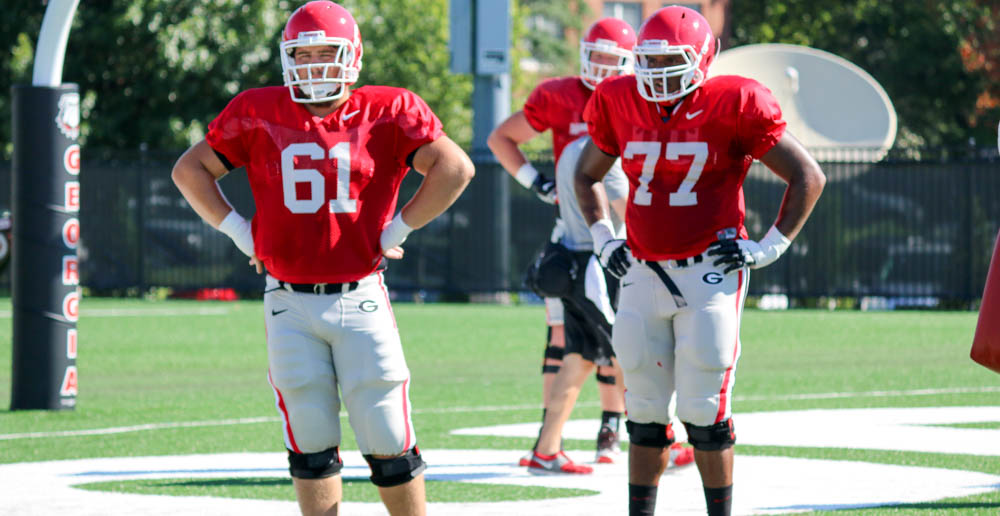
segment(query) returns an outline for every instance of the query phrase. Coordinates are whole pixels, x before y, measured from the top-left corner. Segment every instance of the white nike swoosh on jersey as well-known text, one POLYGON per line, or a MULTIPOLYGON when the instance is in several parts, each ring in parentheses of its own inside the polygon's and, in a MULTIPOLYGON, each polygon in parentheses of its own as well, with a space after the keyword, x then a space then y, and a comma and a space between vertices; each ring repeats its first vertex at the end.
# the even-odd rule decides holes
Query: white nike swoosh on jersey
POLYGON ((342 116, 342 121, 345 121, 351 118, 356 115, 360 112, 360 109, 356 110, 356 111, 346 114, 342 116))
POLYGON ((696 117, 701 114, 704 110, 699 110, 694 112, 686 113, 685 116, 688 120, 690 120, 696 117))

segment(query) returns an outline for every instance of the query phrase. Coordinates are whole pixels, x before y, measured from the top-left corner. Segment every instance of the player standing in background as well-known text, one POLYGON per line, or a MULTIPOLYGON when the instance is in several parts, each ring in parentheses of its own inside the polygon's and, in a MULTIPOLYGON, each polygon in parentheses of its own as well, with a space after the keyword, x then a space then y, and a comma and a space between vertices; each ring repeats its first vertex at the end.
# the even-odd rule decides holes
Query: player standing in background
MULTIPOLYGON (((595 87, 603 78, 630 72, 635 31, 628 23, 615 18, 603 18, 592 24, 581 41, 580 54, 580 75, 554 78, 543 81, 531 93, 522 110, 513 114, 496 127, 487 140, 488 145, 503 167, 524 187, 532 190, 544 202, 554 204, 556 200, 555 181, 535 169, 518 146, 551 129, 553 153, 557 166, 565 146, 586 133, 586 124, 582 119, 583 110, 595 87)), ((615 370, 609 365, 600 365, 597 372, 602 409, 602 424, 598 434, 598 460, 610 461, 618 448, 617 432, 624 405, 620 389, 615 386, 615 370)), ((552 384, 564 361, 566 343, 563 305, 557 298, 545 298, 548 333, 543 362, 543 426, 553 394, 552 384)), ((570 472, 590 472, 591 468, 570 463, 563 468, 570 472)), ((528 466, 534 453, 530 452, 519 461, 522 466, 528 466)), ((558 220, 551 240, 559 240, 561 228, 558 220)))
POLYGON ((786 250, 805 223, 824 187, 825 177, 817 163, 794 137, 786 132, 778 103, 768 89, 753 80, 737 76, 706 77, 719 45, 705 19, 695 10, 673 5, 657 11, 639 28, 634 75, 603 81, 588 104, 585 115, 593 141, 584 149, 576 173, 576 194, 594 240, 594 251, 609 270, 623 279, 612 343, 625 377, 629 436, 629 514, 645 515, 654 513, 658 481, 667 463, 667 448, 673 439, 668 404, 676 391, 677 415, 686 428, 702 480, 709 515, 727 515, 731 513, 734 430, 731 417, 732 392, 740 350, 739 326, 750 270, 771 264, 786 250), (742 184, 753 160, 757 158, 788 185, 775 223, 760 241, 748 240, 742 184), (631 187, 627 209, 627 241, 617 238, 604 210, 603 190, 598 183, 619 155, 631 187))
MULTIPOLYGON (((528 463, 529 470, 536 472, 591 473, 591 467, 573 463, 561 449, 562 430, 571 413, 583 384, 595 366, 610 367, 614 374, 614 383, 605 384, 614 389, 614 400, 624 405, 624 383, 611 346, 611 334, 619 282, 601 267, 593 253, 593 244, 587 225, 580 212, 573 191, 575 169, 582 150, 589 138, 583 136, 565 146, 557 166, 555 177, 557 191, 563 192, 558 205, 562 230, 558 238, 546 252, 559 253, 562 266, 539 266, 538 276, 559 276, 559 280, 539 278, 537 283, 550 287, 564 308, 566 344, 563 364, 553 380, 542 427, 528 463)), ((603 180, 614 218, 616 231, 624 231, 625 200, 628 193, 628 182, 617 162, 603 180)), ((598 442, 597 461, 607 463, 614 462, 618 446, 617 431, 602 421, 598 442)))
POLYGON ((361 69, 363 49, 357 24, 349 12, 331 1, 321 0, 306 3, 292 14, 284 28, 280 50, 285 86, 250 89, 236 96, 210 125, 206 139, 192 147, 176 162, 172 178, 195 211, 207 222, 230 236, 260 272, 267 269, 264 303, 270 379, 280 416, 295 490, 302 514, 337 514, 342 496, 339 408, 343 399, 360 449, 371 469, 371 476, 390 515, 423 515, 426 509, 422 461, 411 419, 409 374, 381 270, 384 258, 402 258, 406 235, 430 222, 456 200, 474 174, 472 163, 464 152, 443 133, 440 121, 418 95, 404 89, 369 85, 351 91, 361 69), (257 210, 250 225, 225 200, 215 181, 237 167, 246 167, 257 210), (426 177, 413 197, 394 218, 400 182, 411 167, 426 177))

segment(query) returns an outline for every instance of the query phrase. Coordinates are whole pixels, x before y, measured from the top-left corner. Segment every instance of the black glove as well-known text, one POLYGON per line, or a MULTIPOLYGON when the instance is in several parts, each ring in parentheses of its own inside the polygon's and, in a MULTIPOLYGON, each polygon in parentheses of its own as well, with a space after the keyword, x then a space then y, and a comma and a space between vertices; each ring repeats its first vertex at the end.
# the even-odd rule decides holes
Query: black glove
POLYGON ((630 250, 625 239, 616 239, 607 242, 601 250, 598 259, 604 269, 620 280, 625 274, 631 265, 629 258, 630 250))
POLYGON ((544 174, 539 173, 531 186, 531 190, 536 193, 539 199, 548 204, 556 204, 556 186, 555 181, 548 178, 544 174))
POLYGON ((720 257, 713 262, 714 266, 724 265, 725 267, 723 272, 727 274, 730 272, 754 265, 756 261, 753 255, 745 250, 736 239, 715 240, 708 248, 707 253, 708 256, 716 256, 720 257))

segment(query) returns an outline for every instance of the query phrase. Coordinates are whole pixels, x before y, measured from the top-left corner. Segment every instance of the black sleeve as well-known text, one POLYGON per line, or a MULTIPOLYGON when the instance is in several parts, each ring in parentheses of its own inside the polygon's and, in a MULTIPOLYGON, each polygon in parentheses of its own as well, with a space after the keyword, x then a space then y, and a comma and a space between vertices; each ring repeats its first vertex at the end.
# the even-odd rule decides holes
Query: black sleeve
POLYGON ((228 171, 232 171, 235 168, 227 157, 218 151, 213 148, 213 151, 228 171))
POLYGON ((406 158, 405 162, 408 167, 413 168, 413 163, 414 157, 416 153, 419 148, 418 146, 418 149, 416 149, 411 152, 406 158))

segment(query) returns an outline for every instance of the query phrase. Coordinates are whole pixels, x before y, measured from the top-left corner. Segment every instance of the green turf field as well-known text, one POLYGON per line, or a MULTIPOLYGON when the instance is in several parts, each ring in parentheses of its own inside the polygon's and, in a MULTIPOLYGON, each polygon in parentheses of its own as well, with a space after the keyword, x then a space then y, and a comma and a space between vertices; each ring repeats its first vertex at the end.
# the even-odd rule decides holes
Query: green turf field
MULTIPOLYGON (((97 435, 57 436, 0 441, 0 463, 98 457, 284 450, 270 388, 267 383, 262 308, 259 302, 228 303, 86 299, 81 303, 78 364, 80 390, 77 409, 63 412, 9 411, 11 380, 10 301, 0 299, 0 434, 41 433, 161 424, 155 429, 97 435), (240 424, 201 424, 247 418, 240 424)), ((733 404, 737 422, 740 413, 824 408, 1000 406, 1000 377, 967 358, 977 314, 966 312, 746 311, 742 324, 743 349, 733 404)), ((476 449, 528 449, 532 439, 449 435, 453 428, 538 421, 540 413, 540 363, 544 334, 542 306, 422 305, 398 303, 394 307, 412 373, 413 417, 423 448, 476 449)), ((839 459, 958 469, 1000 474, 1000 457, 884 451, 736 445, 737 454, 839 459)), ((227 496, 294 500, 290 481, 243 479, 239 482, 138 482, 100 487, 145 493, 227 496)), ((428 483, 429 501, 523 499, 581 494, 510 486, 466 488, 453 482, 428 483)), ((997 514, 1000 510, 1000 490, 978 496, 864 511, 842 511, 860 514, 997 514)), ((573 418, 599 418, 600 412, 596 386, 587 381, 573 418)), ((375 489, 365 482, 346 482, 345 499, 375 502, 375 489)), ((593 442, 566 440, 567 449, 591 450, 593 442)), ((971 428, 1000 429, 1000 421, 966 425, 971 428)), ((349 426, 344 424, 345 449, 355 448, 349 426)))

